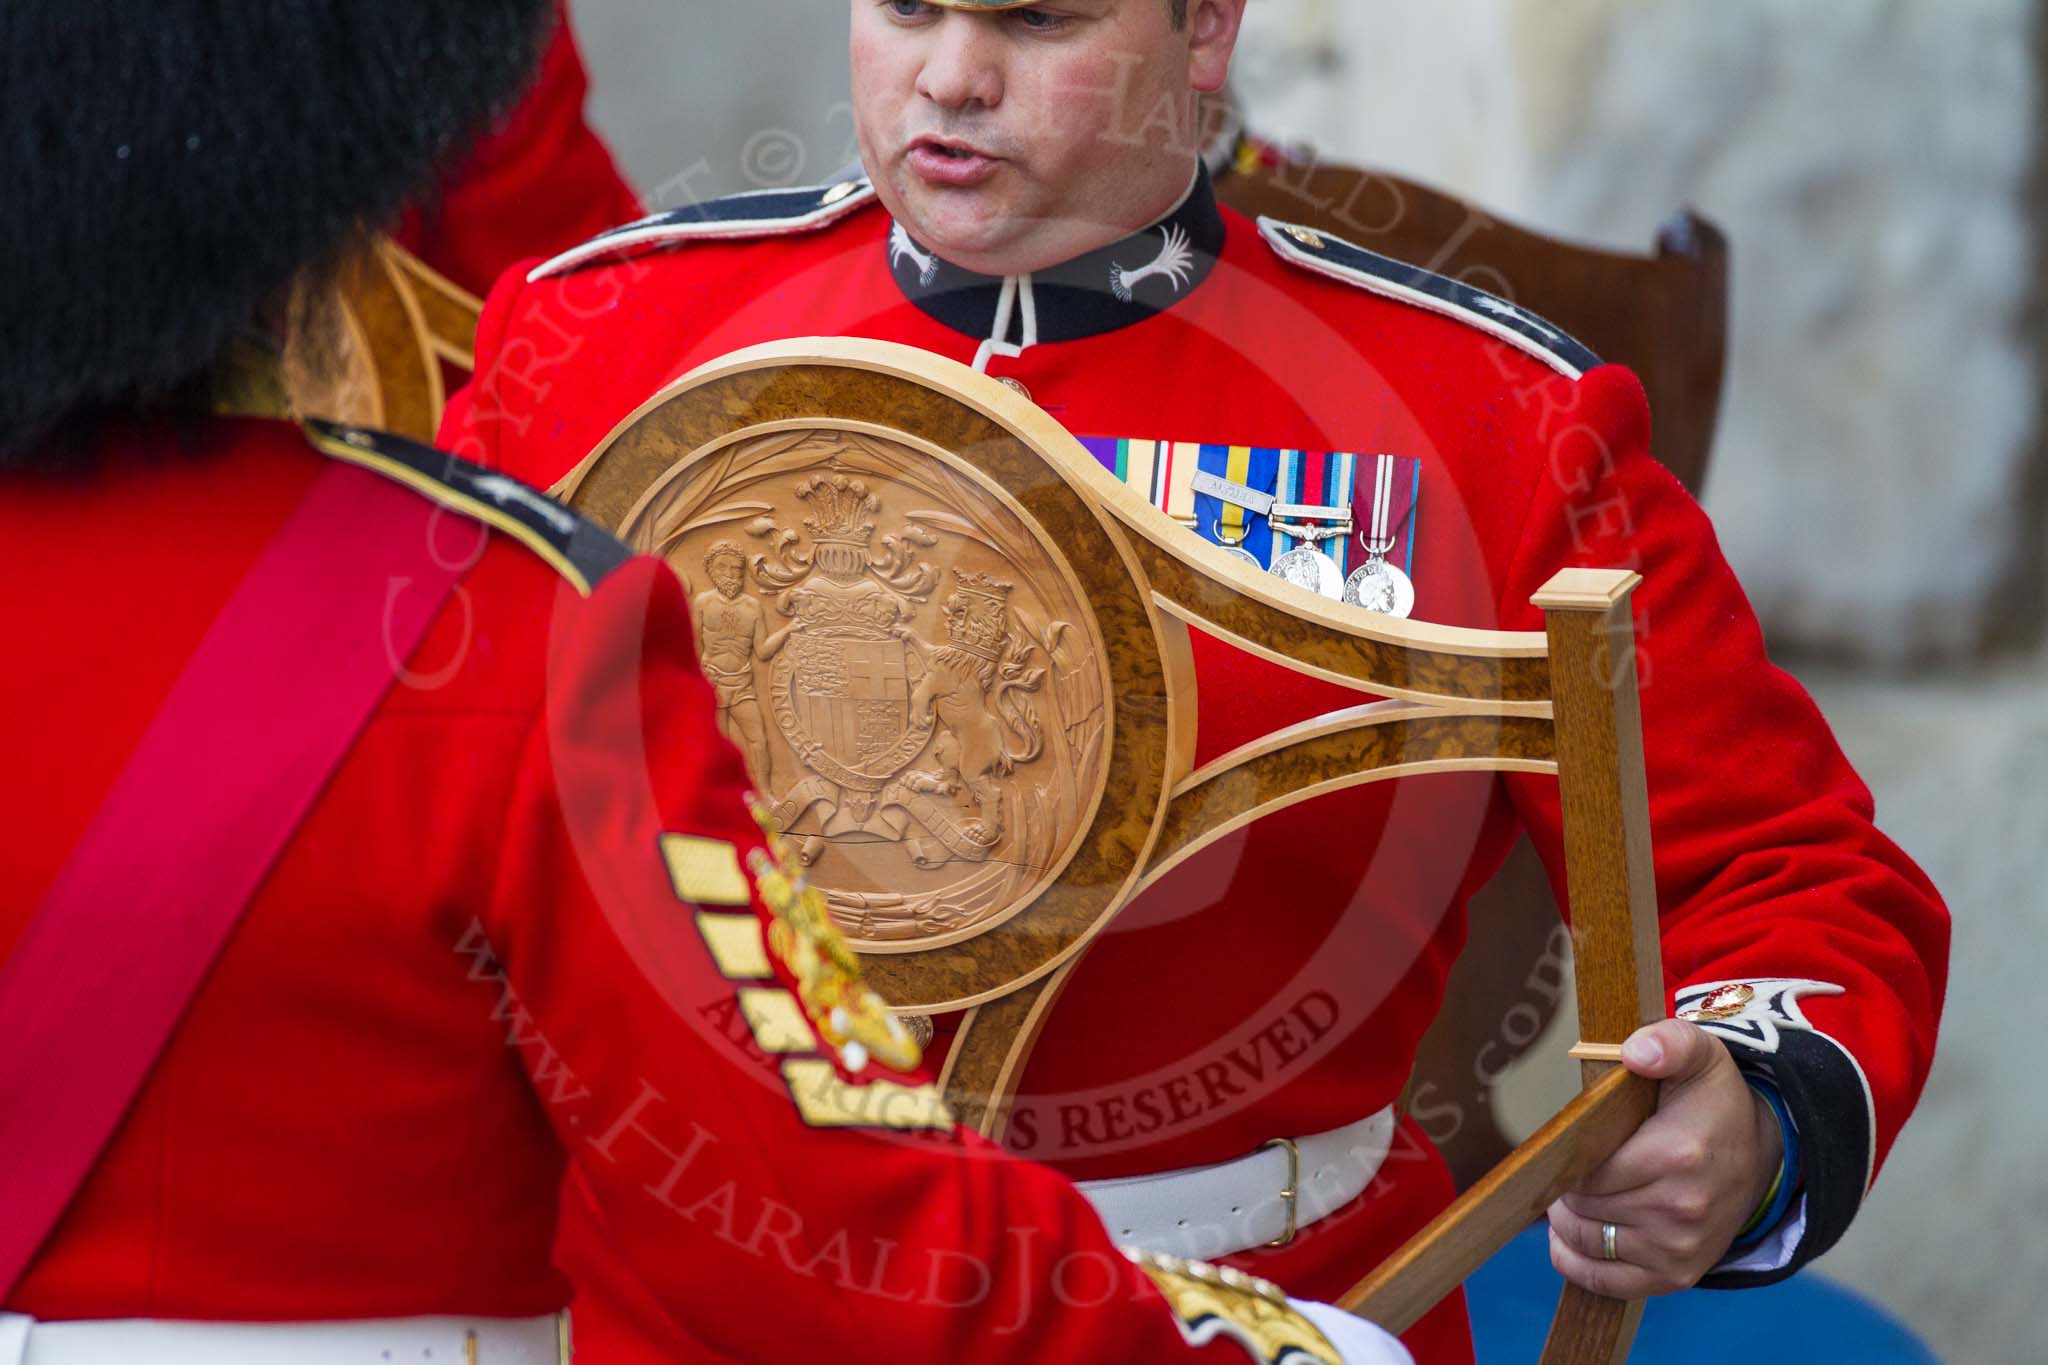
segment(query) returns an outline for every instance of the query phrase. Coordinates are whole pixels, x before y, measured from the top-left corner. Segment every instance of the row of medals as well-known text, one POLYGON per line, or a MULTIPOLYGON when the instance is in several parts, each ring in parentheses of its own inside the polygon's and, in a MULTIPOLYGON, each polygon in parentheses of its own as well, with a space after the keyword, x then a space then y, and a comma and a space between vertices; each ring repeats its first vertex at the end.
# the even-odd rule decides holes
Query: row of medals
POLYGON ((1409 575, 1386 558, 1394 542, 1360 538, 1368 559, 1346 579, 1333 558, 1320 549, 1322 542, 1351 535, 1352 526, 1348 515, 1327 525, 1308 521, 1271 520, 1271 530, 1303 542, 1275 559, 1269 569, 1241 544, 1215 540, 1225 554, 1269 572, 1274 576, 1327 598, 1398 618, 1410 617, 1415 603, 1415 590, 1409 575))

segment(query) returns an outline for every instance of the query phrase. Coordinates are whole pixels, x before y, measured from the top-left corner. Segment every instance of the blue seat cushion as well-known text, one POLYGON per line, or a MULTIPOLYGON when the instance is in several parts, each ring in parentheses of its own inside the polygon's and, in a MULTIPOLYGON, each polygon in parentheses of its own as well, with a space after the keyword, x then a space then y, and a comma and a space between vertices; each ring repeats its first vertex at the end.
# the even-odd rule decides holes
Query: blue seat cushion
MULTIPOLYGON (((1737 1291, 1696 1290, 1649 1300, 1631 1361, 1648 1363, 1725 1358, 1731 1343, 1769 1344, 1772 1359, 1856 1361, 1860 1365, 1938 1365, 1937 1357, 1905 1326, 1868 1300, 1808 1269, 1770 1287, 1737 1291)), ((1546 1225, 1540 1224, 1519 1235, 1470 1279, 1466 1286, 1478 1365, 1531 1365, 1541 1353, 1564 1281, 1550 1265, 1546 1225)))

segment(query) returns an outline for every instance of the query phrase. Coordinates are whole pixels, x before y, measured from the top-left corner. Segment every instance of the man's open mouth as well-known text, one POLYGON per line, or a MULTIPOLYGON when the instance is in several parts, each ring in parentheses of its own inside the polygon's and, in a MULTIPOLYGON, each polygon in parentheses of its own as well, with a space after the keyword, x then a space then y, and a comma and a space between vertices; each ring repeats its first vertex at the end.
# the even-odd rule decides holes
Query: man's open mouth
POLYGON ((913 144, 913 149, 938 155, 954 160, 965 161, 983 159, 993 159, 988 154, 967 144, 950 142, 932 138, 923 138, 913 144))
POLYGON ((912 171, 929 185, 944 188, 966 189, 986 183, 1000 171, 1003 160, 964 142, 933 137, 921 137, 910 145, 907 160, 912 171))

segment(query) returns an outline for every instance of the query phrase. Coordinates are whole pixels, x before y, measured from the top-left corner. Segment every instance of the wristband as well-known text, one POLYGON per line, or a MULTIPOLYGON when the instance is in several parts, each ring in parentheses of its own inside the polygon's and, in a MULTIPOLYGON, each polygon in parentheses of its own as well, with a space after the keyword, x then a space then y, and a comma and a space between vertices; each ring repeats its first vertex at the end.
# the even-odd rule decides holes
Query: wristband
POLYGON ((1775 1086, 1760 1077, 1745 1076, 1746 1083, 1770 1108, 1778 1124, 1781 1136, 1782 1156, 1777 1175, 1759 1207, 1734 1239, 1733 1249, 1742 1249, 1759 1243, 1772 1232, 1784 1218, 1800 1185, 1800 1150, 1796 1126, 1775 1086))

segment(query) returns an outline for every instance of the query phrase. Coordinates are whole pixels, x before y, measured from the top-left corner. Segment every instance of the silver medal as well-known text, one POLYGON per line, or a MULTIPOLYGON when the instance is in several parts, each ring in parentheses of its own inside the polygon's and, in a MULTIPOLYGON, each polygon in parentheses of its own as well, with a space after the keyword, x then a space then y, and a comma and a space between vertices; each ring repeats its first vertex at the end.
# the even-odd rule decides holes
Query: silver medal
POLYGON ((1359 538, 1367 559, 1346 581, 1342 598, 1346 603, 1392 617, 1406 619, 1412 614, 1416 599, 1415 588, 1408 574, 1386 558, 1398 543, 1391 526, 1392 487, 1396 470, 1394 457, 1382 454, 1377 457, 1371 525, 1359 538))
POLYGON ((1239 544, 1224 544, 1217 546, 1231 559, 1244 562, 1254 569, 1263 571, 1265 567, 1256 556, 1239 544))
POLYGON ((1266 565, 1243 546, 1244 534, 1236 540, 1227 539, 1219 521, 1212 520, 1210 534, 1206 539, 1233 559, 1247 563, 1255 569, 1264 570, 1266 565))
POLYGON ((1405 619, 1411 615, 1415 604, 1415 589, 1411 579, 1403 570, 1376 554, 1350 576, 1343 589, 1343 601, 1388 616, 1405 619))
POLYGON ((1276 577, 1332 600, 1340 599, 1344 591, 1343 575, 1331 558, 1313 545, 1304 545, 1289 551, 1276 560, 1270 571, 1276 577))

